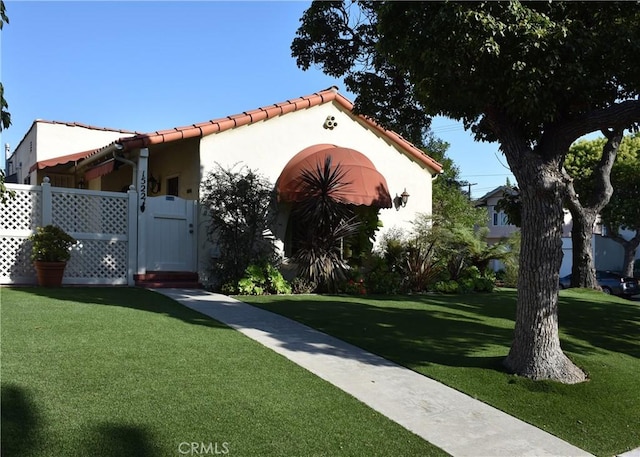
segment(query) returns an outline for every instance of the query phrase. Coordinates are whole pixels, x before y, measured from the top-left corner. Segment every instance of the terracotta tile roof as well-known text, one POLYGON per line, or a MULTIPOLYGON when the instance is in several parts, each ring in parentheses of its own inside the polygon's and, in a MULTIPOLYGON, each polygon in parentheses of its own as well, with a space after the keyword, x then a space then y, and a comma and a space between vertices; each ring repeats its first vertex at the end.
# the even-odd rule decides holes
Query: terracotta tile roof
MULTIPOLYGON (((349 111, 353 111, 353 103, 337 92, 337 88, 334 87, 309 95, 234 115, 187 126, 136 135, 119 139, 115 142, 122 145, 124 150, 128 150, 142 148, 157 144, 197 137, 201 137, 272 118, 295 111, 320 105, 329 102, 334 101, 349 111)), ((413 159, 430 167, 438 173, 442 171, 442 165, 427 155, 396 133, 384 128, 366 116, 358 115, 357 118, 399 147, 413 159)), ((96 153, 105 148, 101 148, 93 152, 96 153)))

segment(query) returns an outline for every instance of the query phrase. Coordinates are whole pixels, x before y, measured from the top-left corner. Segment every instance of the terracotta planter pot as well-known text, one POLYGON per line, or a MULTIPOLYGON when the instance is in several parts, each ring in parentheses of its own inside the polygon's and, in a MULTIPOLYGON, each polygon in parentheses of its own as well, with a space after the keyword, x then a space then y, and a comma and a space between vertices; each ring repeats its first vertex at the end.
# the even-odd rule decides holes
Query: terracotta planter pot
POLYGON ((63 275, 66 266, 66 262, 55 262, 35 261, 34 264, 36 270, 38 283, 40 286, 47 287, 61 287, 63 275))

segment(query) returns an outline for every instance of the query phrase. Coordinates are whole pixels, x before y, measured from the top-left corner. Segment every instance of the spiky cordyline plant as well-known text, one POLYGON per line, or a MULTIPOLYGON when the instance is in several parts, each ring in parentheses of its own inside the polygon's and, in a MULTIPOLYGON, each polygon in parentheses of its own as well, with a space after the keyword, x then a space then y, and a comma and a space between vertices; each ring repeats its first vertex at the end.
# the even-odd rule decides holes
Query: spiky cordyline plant
POLYGON ((325 289, 332 292, 336 290, 336 283, 345 277, 344 273, 348 266, 341 256, 340 241, 352 236, 357 232, 359 224, 348 204, 339 194, 352 184, 344 180, 348 172, 339 164, 332 170, 332 158, 328 155, 323 164, 318 163, 314 169, 302 171, 299 191, 304 196, 294 207, 292 217, 296 218, 299 228, 297 235, 299 247, 293 258, 298 265, 298 272, 300 276, 319 285, 320 289, 325 289))

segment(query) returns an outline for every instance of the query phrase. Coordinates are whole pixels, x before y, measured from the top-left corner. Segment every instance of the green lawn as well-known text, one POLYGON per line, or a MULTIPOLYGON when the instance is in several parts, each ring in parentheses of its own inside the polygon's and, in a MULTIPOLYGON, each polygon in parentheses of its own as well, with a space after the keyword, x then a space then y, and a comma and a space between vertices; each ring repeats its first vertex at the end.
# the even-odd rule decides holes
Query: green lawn
POLYGON ((500 362, 508 353, 514 325, 516 295, 514 290, 503 290, 492 294, 399 296, 393 297, 292 296, 237 297, 247 302, 292 318, 398 363, 453 387, 539 427, 577 446, 597 455, 609 456, 640 447, 640 302, 633 302, 591 291, 563 291, 560 296, 559 315, 562 345, 566 353, 591 376, 589 382, 571 386, 550 382, 534 382, 504 373, 500 362))
POLYGON ((190 443, 195 443, 198 454, 241 456, 404 456, 447 455, 338 389, 236 331, 188 309, 159 294, 141 289, 119 288, 0 289, 2 342, 2 456, 63 456, 137 457, 195 455, 190 443))

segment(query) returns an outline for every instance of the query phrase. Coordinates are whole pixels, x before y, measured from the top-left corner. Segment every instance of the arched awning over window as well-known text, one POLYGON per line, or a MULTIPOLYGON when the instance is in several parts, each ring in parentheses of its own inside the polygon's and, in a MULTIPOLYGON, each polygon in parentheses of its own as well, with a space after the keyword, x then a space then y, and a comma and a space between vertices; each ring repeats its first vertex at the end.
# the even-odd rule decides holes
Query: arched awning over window
POLYGON ((392 207, 392 201, 385 178, 377 170, 371 161, 361 153, 355 150, 328 144, 319 144, 307 148, 295 155, 286 165, 278 178, 277 185, 278 197, 280 201, 289 202, 299 201, 304 197, 301 188, 301 174, 303 170, 314 171, 319 165, 322 169, 327 157, 331 155, 332 165, 332 170, 339 165, 345 172, 344 181, 350 183, 338 192, 338 196, 344 201, 352 204, 388 208, 392 207))

